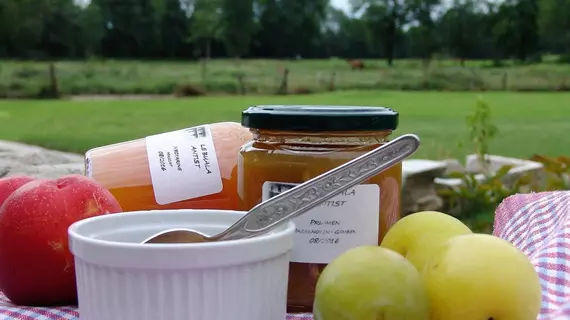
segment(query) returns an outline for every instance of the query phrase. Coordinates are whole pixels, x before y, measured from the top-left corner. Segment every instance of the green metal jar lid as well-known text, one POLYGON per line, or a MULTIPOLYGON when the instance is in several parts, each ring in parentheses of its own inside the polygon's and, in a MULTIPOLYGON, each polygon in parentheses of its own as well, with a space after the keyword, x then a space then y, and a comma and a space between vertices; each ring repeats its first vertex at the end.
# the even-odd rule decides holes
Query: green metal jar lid
POLYGON ((372 131, 395 130, 398 125, 398 120, 399 114, 390 108, 366 106, 313 106, 283 105, 265 105, 261 106, 252 106, 242 112, 242 125, 246 127, 256 129, 311 132, 320 131, 330 131, 334 132, 343 131, 372 131))

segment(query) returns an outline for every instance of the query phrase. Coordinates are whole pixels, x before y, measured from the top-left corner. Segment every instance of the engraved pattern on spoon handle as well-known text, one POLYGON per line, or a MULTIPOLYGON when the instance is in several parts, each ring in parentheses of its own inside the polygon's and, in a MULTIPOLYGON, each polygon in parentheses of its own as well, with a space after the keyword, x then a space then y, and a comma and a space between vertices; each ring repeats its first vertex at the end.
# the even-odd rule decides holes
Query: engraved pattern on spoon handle
POLYGON ((414 135, 409 134, 401 136, 386 144, 338 167, 274 197, 262 203, 251 210, 256 212, 242 222, 244 231, 251 233, 258 233, 270 228, 287 218, 291 218, 316 206, 350 188, 374 176, 380 172, 396 164, 415 152, 419 146, 419 139, 414 135))

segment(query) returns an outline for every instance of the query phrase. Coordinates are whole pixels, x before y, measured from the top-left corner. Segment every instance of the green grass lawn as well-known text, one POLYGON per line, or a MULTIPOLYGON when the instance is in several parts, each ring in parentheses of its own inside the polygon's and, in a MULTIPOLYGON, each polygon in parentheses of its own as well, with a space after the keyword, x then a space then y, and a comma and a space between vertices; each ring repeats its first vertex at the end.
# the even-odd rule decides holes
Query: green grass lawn
POLYGON ((481 96, 489 103, 493 111, 494 123, 499 127, 499 134, 491 146, 491 153, 526 158, 536 153, 553 156, 570 153, 570 93, 473 93, 348 91, 343 92, 298 96, 207 97, 175 100, 67 101, 46 101, 0 100, 0 139, 20 141, 57 149, 82 153, 90 148, 161 132, 204 123, 229 120, 239 121, 241 111, 251 105, 258 104, 317 104, 372 105, 389 106, 400 112, 400 127, 395 134, 414 133, 419 135, 423 143, 415 157, 440 158, 453 156, 460 157, 472 150, 469 144, 465 117, 473 111, 477 97, 481 96), (457 147, 461 143, 465 144, 463 148, 457 147))

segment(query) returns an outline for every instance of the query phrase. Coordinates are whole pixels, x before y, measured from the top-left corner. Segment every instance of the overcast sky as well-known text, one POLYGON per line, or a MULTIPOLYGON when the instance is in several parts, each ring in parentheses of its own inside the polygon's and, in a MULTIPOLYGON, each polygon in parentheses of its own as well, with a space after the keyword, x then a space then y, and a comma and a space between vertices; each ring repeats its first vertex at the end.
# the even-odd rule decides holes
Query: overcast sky
MULTIPOLYGON (((330 0, 330 3, 334 6, 348 13, 350 10, 350 6, 349 1, 351 0, 330 0)), ((84 5, 90 2, 90 0, 75 0, 77 3, 84 4, 84 5)), ((500 2, 504 0, 502 0, 490 0, 493 2, 500 2)), ((441 2, 445 3, 449 3, 450 0, 444 0, 441 2)), ((566 0, 569 1, 570 1, 570 0, 566 0)))
POLYGON ((330 0, 332 5, 346 12, 347 10, 348 12, 350 8, 349 4, 349 0, 330 0))
MULTIPOLYGON (((349 3, 350 0, 330 0, 332 5, 336 7, 345 11, 349 11, 350 8, 349 3)), ((76 2, 77 3, 85 5, 86 4, 90 2, 90 0, 75 0, 76 2)))

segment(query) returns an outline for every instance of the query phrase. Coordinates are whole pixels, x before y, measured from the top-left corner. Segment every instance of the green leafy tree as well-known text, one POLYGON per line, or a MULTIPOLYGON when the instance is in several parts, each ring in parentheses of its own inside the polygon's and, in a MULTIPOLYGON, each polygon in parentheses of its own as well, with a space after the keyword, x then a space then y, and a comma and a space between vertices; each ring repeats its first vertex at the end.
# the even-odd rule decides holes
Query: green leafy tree
POLYGON ((105 21, 104 21, 101 9, 96 2, 91 2, 88 6, 79 12, 78 17, 78 24, 81 30, 82 43, 82 47, 86 56, 93 56, 100 55, 101 51, 101 42, 105 33, 105 21))
POLYGON ((371 47, 376 51, 380 47, 388 65, 392 67, 395 55, 399 32, 404 24, 407 22, 407 17, 408 11, 404 0, 352 0, 351 4, 354 12, 363 12, 362 18, 365 22, 367 26, 371 47))
POLYGON ((183 57, 185 53, 185 48, 187 47, 187 43, 186 39, 189 33, 189 20, 187 15, 179 0, 163 0, 163 6, 160 19, 160 36, 164 55, 168 57, 183 57))
POLYGON ((330 6, 327 10, 327 17, 324 26, 322 41, 323 54, 328 56, 335 55, 348 58, 363 58, 371 55, 369 47, 367 32, 367 26, 363 19, 351 17, 341 10, 330 6))
POLYGON ((160 51, 160 38, 158 26, 158 16, 157 11, 152 0, 91 0, 97 3, 103 16, 105 32, 102 42, 102 50, 104 54, 119 57, 143 57, 150 58, 160 51))
POLYGON ((58 58, 83 56, 82 39, 79 16, 81 11, 72 0, 49 0, 43 12, 42 19, 42 32, 40 40, 40 46, 44 48, 44 53, 49 57, 58 57, 58 58))
POLYGON ((483 36, 481 25, 485 22, 477 12, 477 7, 478 1, 472 0, 454 0, 449 9, 444 13, 439 22, 438 33, 440 35, 443 47, 449 51, 453 56, 459 59, 461 67, 465 65, 465 59, 476 50, 477 46, 481 44, 481 39, 483 36))
POLYGON ((515 57, 521 61, 525 61, 534 53, 538 50, 538 8, 536 0, 507 0, 500 5, 495 13, 495 19, 492 31, 495 45, 504 56, 511 56, 515 57))
POLYGON ((45 0, 2 0, 0 3, 0 36, 2 51, 9 55, 25 58, 33 57, 35 54, 35 50, 41 40, 43 29, 43 11, 49 9, 49 2, 45 0))
POLYGON ((208 60, 211 56, 211 51, 212 41, 221 39, 222 33, 222 25, 221 20, 222 16, 221 11, 221 0, 194 0, 194 9, 190 21, 190 41, 202 43, 203 47, 202 55, 208 60))
POLYGON ((414 29, 414 35, 413 40, 417 53, 422 59, 426 66, 430 60, 433 54, 438 51, 440 42, 436 33, 436 21, 432 15, 435 8, 441 5, 441 0, 406 0, 405 4, 410 16, 408 18, 418 24, 414 29))
POLYGON ((539 3, 539 19, 540 35, 546 44, 550 45, 553 51, 565 54, 569 63, 570 61, 570 1, 566 0, 541 0, 539 3))
POLYGON ((254 14, 253 10, 254 0, 221 0, 221 7, 220 34, 221 39, 225 46, 226 52, 229 56, 240 57, 249 53, 250 48, 253 35, 256 29, 256 25, 254 19, 254 14))
POLYGON ((309 57, 314 56, 319 49, 317 47, 323 34, 323 26, 327 18, 327 14, 328 0, 258 0, 256 4, 256 9, 259 19, 259 31, 256 35, 257 42, 256 45, 258 54, 269 57, 284 57, 293 58, 297 56, 309 57))

